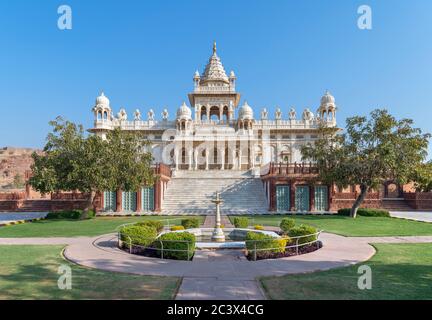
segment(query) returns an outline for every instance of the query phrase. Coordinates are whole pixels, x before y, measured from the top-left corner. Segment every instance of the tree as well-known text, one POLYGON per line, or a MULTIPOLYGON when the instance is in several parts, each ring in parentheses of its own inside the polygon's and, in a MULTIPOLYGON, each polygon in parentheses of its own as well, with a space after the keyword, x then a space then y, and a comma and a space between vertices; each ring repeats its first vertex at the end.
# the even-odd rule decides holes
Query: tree
POLYGON ((152 156, 146 149, 147 141, 140 135, 116 129, 108 133, 105 140, 96 135, 85 136, 83 127, 58 117, 49 123, 53 128, 53 132, 49 133, 43 154, 33 153, 32 176, 28 182, 34 189, 42 193, 48 193, 62 191, 72 191, 76 190, 90 194, 85 208, 86 212, 94 208, 94 201, 97 191, 121 189, 127 191, 137 190, 143 184, 153 185, 154 181, 153 171, 151 167, 152 156))
POLYGON ((416 168, 413 179, 416 190, 416 191, 423 192, 431 192, 432 190, 432 159, 431 161, 424 163, 423 163, 416 168))
POLYGON ((430 134, 423 134, 420 129, 412 127, 413 123, 411 119, 397 120, 385 110, 378 109, 371 112, 369 119, 359 116, 348 118, 346 122, 346 132, 341 134, 336 132, 337 129, 321 126, 319 130, 319 136, 315 143, 309 143, 301 148, 303 160, 314 161, 319 171, 319 179, 327 184, 335 184, 340 187, 346 187, 350 185, 356 185, 360 186, 360 192, 351 209, 351 217, 356 217, 357 211, 369 191, 378 189, 385 181, 392 180, 403 185, 410 181, 417 167, 423 162, 427 155, 427 150, 430 134))

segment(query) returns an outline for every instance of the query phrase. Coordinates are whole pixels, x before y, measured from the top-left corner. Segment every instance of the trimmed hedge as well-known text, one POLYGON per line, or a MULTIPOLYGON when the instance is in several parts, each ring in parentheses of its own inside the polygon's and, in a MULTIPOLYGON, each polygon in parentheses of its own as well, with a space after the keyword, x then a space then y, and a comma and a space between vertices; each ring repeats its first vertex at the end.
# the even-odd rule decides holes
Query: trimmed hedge
POLYGON ((249 224, 249 219, 246 217, 234 217, 233 219, 233 223, 236 228, 248 228, 249 224))
POLYGON ((276 238, 266 234, 257 232, 249 231, 246 235, 245 244, 249 255, 254 256, 255 244, 257 249, 256 256, 257 258, 266 257, 270 253, 285 253, 285 248, 287 244, 290 240, 288 237, 280 238, 276 238))
MULTIPOLYGON (((195 249, 195 235, 188 232, 169 232, 171 233, 166 233, 161 236, 157 239, 162 241, 163 245, 163 256, 164 258, 180 260, 191 260, 193 257, 195 249), (182 250, 180 251, 173 251, 175 250, 182 250)), ((159 249, 161 249, 160 241, 156 241, 155 244, 159 249)), ((157 250, 160 256, 161 254, 161 250, 157 250)))
MULTIPOLYGON (((390 217, 390 215, 389 211, 380 209, 358 208, 357 215, 361 216, 374 217, 390 217)), ((350 216, 350 208, 346 208, 338 210, 337 214, 343 216, 350 216)))
POLYGON ((155 227, 135 225, 137 224, 133 225, 125 226, 120 229, 120 238, 123 243, 123 247, 128 248, 131 240, 132 245, 137 245, 147 247, 153 243, 157 236, 157 232, 155 227))
POLYGON ((153 220, 149 220, 145 221, 136 223, 137 226, 147 226, 152 227, 159 233, 163 231, 164 227, 163 223, 161 221, 153 220))
POLYGON ((64 210, 66 211, 53 212, 49 212, 46 217, 46 219, 63 219, 78 220, 91 219, 95 217, 95 213, 93 210, 89 210, 87 214, 82 210, 64 210))
POLYGON ((290 218, 283 218, 281 222, 280 223, 280 228, 284 233, 288 233, 295 225, 295 220, 290 218))
POLYGON ((182 225, 185 229, 198 228, 200 224, 200 220, 197 218, 189 218, 187 219, 183 219, 181 222, 182 225))
MULTIPOLYGON (((296 237, 308 235, 317 233, 318 231, 316 228, 308 225, 299 225, 301 226, 296 226, 290 229, 288 233, 289 236, 293 238, 296 237)), ((317 240, 317 235, 312 235, 307 237, 299 238, 298 239, 298 244, 302 244, 312 242, 317 240)), ((292 239, 294 245, 296 243, 297 239, 295 238, 296 239, 292 239)))
POLYGON ((184 230, 186 229, 182 226, 171 226, 170 229, 172 231, 177 231, 184 230))

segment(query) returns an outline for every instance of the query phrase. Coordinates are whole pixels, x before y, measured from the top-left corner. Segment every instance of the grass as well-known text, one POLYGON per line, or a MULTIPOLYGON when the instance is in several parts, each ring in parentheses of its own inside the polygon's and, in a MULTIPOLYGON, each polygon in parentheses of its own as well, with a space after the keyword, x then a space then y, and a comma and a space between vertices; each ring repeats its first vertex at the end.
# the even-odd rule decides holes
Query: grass
MULTIPOLYGON (((170 224, 180 224, 182 219, 187 218, 186 216, 179 217, 165 216, 144 216, 142 217, 99 217, 87 220, 67 220, 59 219, 34 221, 34 222, 4 227, 0 227, 0 238, 23 237, 66 237, 89 236, 95 236, 114 232, 117 227, 123 224, 147 220, 157 220, 170 219, 170 224)), ((203 216, 198 216, 202 222, 204 218, 203 216)))
POLYGON ((180 283, 180 279, 172 277, 142 276, 101 271, 84 268, 68 262, 61 257, 62 246, 20 246, 0 246, 0 299, 108 299, 173 299, 180 283), (58 269, 60 265, 67 265, 71 267, 72 273, 72 290, 59 290, 57 282, 59 278, 58 269))
POLYGON ((432 299, 432 244, 376 244, 377 254, 365 264, 371 267, 372 273, 372 290, 359 290, 357 284, 359 275, 357 271, 359 266, 354 266, 307 274, 293 275, 278 277, 265 277, 260 279, 268 298, 280 300, 299 299, 317 300, 322 299, 371 299, 376 300, 399 299, 432 299))
POLYGON ((325 231, 345 236, 411 236, 432 235, 432 223, 422 222, 396 218, 380 217, 367 217, 359 216, 355 219, 346 216, 328 215, 311 215, 307 216, 295 215, 263 215, 261 216, 249 216, 250 220, 248 224, 253 225, 257 224, 269 226, 279 226, 281 220, 285 217, 294 218, 297 224, 309 224, 325 231))

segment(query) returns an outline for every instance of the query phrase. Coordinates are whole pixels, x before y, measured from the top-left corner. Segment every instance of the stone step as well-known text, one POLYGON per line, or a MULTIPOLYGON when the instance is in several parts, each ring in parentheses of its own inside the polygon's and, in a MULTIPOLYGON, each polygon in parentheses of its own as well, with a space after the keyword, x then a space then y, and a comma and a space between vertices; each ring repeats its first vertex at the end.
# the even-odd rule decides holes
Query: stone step
POLYGON ((227 171, 223 173, 219 171, 197 172, 186 172, 181 171, 169 182, 166 190, 162 207, 163 212, 168 211, 175 211, 200 210, 211 213, 215 211, 215 205, 211 202, 215 197, 217 192, 219 192, 223 201, 221 205, 221 209, 231 213, 240 212, 238 213, 249 212, 255 210, 263 213, 267 212, 268 207, 262 183, 260 179, 252 178, 249 172, 236 172, 233 174, 227 171))

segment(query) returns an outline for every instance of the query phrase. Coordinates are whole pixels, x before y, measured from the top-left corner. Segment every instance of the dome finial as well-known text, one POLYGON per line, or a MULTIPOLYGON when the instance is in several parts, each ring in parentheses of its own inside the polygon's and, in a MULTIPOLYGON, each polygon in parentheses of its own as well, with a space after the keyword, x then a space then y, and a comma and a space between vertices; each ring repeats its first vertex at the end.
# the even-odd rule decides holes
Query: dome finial
POLYGON ((215 40, 213 43, 213 54, 216 54, 217 51, 216 42, 215 40))

